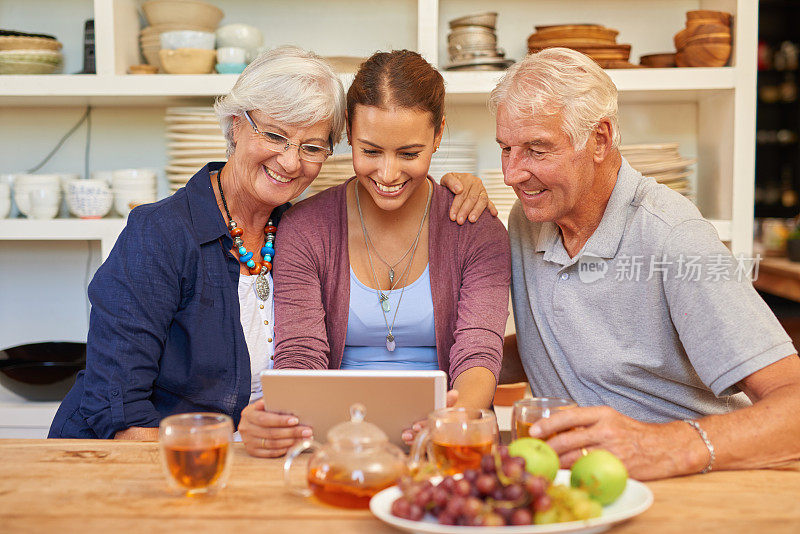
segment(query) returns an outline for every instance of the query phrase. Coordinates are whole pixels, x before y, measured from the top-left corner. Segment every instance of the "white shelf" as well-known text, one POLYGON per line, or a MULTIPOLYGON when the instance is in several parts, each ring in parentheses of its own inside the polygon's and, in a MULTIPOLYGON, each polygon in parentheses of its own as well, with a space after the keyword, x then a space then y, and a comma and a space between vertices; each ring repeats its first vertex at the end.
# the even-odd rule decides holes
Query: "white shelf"
MULTIPOLYGON (((54 106, 71 105, 143 105, 166 104, 196 97, 214 97, 229 92, 237 79, 236 75, 211 75, 27 75, 3 76, 0 80, 0 105, 19 105, 30 104, 54 106), (42 97, 47 97, 46 105, 41 102, 42 97)), ((717 68, 649 69, 607 70, 619 89, 622 100, 695 101, 704 95, 735 89, 735 67, 717 68)), ((505 72, 471 71, 455 72, 443 71, 447 92, 452 101, 484 100, 505 72)), ((342 80, 347 87, 352 79, 352 74, 341 74, 342 80)))
POLYGON ((37 220, 32 219, 19 218, 0 220, 0 241, 7 240, 15 241, 20 240, 54 240, 101 241, 101 257, 105 259, 113 246, 119 234, 124 227, 127 219, 115 218, 92 220, 70 219, 37 220))

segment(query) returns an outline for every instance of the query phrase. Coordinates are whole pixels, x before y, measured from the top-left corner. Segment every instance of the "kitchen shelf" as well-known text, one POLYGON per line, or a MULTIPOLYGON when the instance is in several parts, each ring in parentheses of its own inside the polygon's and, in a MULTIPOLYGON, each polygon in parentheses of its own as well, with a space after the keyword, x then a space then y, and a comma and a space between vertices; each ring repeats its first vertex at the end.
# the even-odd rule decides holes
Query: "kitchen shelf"
MULTIPOLYGON (((109 242, 111 247, 126 223, 127 219, 117 218, 94 220, 69 219, 33 220, 22 218, 0 220, 0 241, 5 240, 97 240, 109 242)), ((731 236, 731 220, 710 220, 717 230, 722 241, 729 241, 731 236)))
MULTIPOLYGON (((27 75, 3 76, 0 80, 0 105, 43 105, 42 98, 47 97, 46 106, 93 105, 163 105, 193 97, 213 97, 228 93, 237 79, 237 75, 165 75, 27 75)), ((735 86, 735 67, 717 68, 649 69, 611 70, 607 71, 619 89, 622 101, 693 101, 720 91, 732 90, 735 86)), ((505 72, 453 72, 443 71, 449 99, 457 103, 484 100, 505 72)), ((352 79, 353 74, 341 74, 343 83, 348 86, 352 79)))
POLYGON ((7 240, 15 241, 20 240, 38 240, 97 241, 101 241, 101 253, 103 260, 107 257, 119 234, 125 226, 127 219, 119 218, 98 219, 98 220, 66 219, 39 220, 22 218, 0 220, 0 241, 7 240))
POLYGON ((46 438, 50 426, 59 406, 60 402, 36 402, 20 401, 18 402, 0 402, 0 439, 29 438, 46 438))

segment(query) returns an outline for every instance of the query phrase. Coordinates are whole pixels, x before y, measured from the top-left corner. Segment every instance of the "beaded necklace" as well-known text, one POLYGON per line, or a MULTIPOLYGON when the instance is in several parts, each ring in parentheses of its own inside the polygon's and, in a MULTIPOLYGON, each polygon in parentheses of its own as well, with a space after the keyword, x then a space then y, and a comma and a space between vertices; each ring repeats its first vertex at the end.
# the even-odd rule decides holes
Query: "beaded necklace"
POLYGON ((275 255, 274 241, 277 229, 273 224, 270 218, 264 230, 266 237, 265 245, 261 248, 263 263, 253 259, 253 252, 248 251, 244 246, 242 236, 244 232, 231 217, 224 194, 221 182, 221 172, 217 172, 217 183, 224 209, 228 219, 228 227, 239 256, 239 261, 247 266, 251 275, 257 275, 255 286, 257 295, 262 301, 267 299, 270 294, 270 288, 266 276, 272 269, 272 260, 275 255))

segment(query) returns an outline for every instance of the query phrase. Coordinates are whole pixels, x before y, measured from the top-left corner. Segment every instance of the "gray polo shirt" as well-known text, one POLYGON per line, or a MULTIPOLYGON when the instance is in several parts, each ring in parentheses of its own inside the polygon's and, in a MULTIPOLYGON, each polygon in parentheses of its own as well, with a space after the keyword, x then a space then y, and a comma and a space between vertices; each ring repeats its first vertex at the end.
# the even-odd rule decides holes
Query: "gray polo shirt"
POLYGON ((601 223, 580 252, 572 259, 564 249, 559 228, 553 223, 530 223, 517 201, 509 220, 513 267, 512 292, 519 351, 532 387, 536 395, 568 397, 582 406, 608 405, 627 415, 643 421, 658 422, 725 412, 750 403, 735 384, 759 369, 796 352, 787 334, 752 286, 747 274, 753 266, 749 258, 734 258, 719 239, 715 229, 688 199, 636 171, 624 160, 601 223))

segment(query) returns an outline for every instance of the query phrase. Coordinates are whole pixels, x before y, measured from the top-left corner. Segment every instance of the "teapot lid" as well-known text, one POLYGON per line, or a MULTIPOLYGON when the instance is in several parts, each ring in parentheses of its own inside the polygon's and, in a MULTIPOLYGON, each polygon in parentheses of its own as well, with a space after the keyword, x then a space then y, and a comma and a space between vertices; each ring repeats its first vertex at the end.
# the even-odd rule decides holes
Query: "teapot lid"
POLYGON ((328 442, 340 446, 357 448, 374 445, 387 442, 388 438, 384 432, 377 426, 368 422, 364 421, 366 410, 365 406, 359 403, 355 403, 349 408, 350 416, 350 421, 337 424, 327 434, 328 442))

